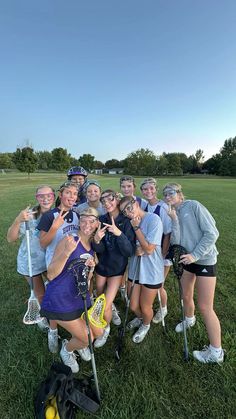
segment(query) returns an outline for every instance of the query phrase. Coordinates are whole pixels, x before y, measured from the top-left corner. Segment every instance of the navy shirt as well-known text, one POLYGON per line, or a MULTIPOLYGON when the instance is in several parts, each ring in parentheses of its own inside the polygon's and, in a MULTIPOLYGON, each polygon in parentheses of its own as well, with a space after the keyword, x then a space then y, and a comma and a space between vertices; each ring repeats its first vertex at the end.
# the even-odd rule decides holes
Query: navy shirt
MULTIPOLYGON (((106 231, 105 235, 99 244, 94 243, 93 241, 92 245, 97 254, 99 262, 96 267, 96 273, 105 277, 123 275, 125 271, 128 262, 128 258, 135 253, 136 241, 136 236, 129 219, 124 216, 124 215, 120 213, 114 220, 115 224, 119 229, 123 233, 119 236, 116 236, 110 232, 106 231)), ((109 214, 106 214, 99 217, 101 223, 103 228, 103 223, 111 224, 111 219, 109 214)))

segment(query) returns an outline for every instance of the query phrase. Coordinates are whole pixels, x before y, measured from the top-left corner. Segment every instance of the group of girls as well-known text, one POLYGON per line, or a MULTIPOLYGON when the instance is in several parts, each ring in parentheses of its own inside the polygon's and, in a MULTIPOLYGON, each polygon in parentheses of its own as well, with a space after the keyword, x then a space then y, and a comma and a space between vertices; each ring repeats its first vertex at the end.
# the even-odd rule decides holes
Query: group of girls
MULTIPOLYGON (((83 168, 75 167, 69 170, 68 179, 58 190, 57 206, 52 209, 55 196, 52 188, 45 186, 38 188, 36 195, 39 205, 33 209, 33 216, 31 234, 31 253, 37 237, 39 253, 31 259, 37 261, 33 274, 35 292, 41 304, 41 315, 45 322, 49 321, 48 339, 49 351, 58 352, 58 325, 67 330, 71 336, 70 340, 63 340, 60 355, 64 363, 70 366, 73 372, 77 372, 79 368, 76 358, 75 351, 85 360, 91 359, 85 322, 81 315, 84 309, 82 297, 78 293, 72 272, 68 268, 74 259, 82 259, 85 253, 91 283, 95 270, 96 294, 97 298, 105 292, 106 300, 104 315, 106 328, 90 326, 95 348, 102 347, 106 342, 110 332, 110 324, 113 318, 115 324, 120 324, 120 319, 114 305, 115 298, 120 287, 124 289, 125 283, 125 273, 128 266, 127 294, 132 289, 130 307, 136 316, 128 324, 127 328, 134 331, 132 339, 134 343, 141 343, 149 331, 151 321, 158 324, 167 313, 167 295, 163 285, 171 264, 166 258, 170 243, 181 244, 189 252, 182 256, 184 271, 181 279, 184 303, 186 328, 191 328, 195 323, 193 295, 195 282, 197 288, 199 308, 207 329, 210 345, 201 351, 194 351, 193 356, 200 362, 222 362, 224 358, 221 342, 220 324, 213 308, 214 293, 216 281, 216 267, 217 251, 215 245, 218 235, 214 220, 207 209, 197 201, 185 200, 181 186, 175 183, 168 183, 163 190, 163 200, 158 200, 156 179, 146 178, 140 185, 143 198, 135 196, 135 180, 130 176, 123 176, 120 180, 120 188, 122 195, 111 189, 101 190, 100 185, 95 181, 87 179, 87 173, 83 168), (153 304, 158 292, 160 293, 162 309, 154 315, 153 304), (43 279, 46 270, 49 283, 45 289, 43 279), (45 264, 38 268, 40 254, 45 264)), ((8 231, 8 241, 15 241, 20 234, 24 234, 24 222, 32 216, 26 207, 18 216, 8 231)), ((26 248, 23 240, 19 250, 17 270, 28 279, 26 248)), ((183 322, 176 326, 176 332, 183 332, 183 322)), ((88 291, 87 296, 88 308, 93 304, 88 291)))

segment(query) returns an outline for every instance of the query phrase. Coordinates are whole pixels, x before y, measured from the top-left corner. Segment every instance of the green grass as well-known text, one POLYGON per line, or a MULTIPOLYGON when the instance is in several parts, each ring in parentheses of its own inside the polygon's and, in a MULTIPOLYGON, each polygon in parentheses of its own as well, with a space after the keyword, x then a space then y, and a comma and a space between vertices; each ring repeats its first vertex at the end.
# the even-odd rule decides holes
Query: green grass
MULTIPOLYGON (((236 263, 235 254, 236 232, 236 179, 176 178, 182 185, 187 197, 198 200, 206 205, 216 220, 221 234, 217 244, 219 250, 218 269, 218 278, 215 301, 215 307, 221 321, 223 341, 223 346, 228 353, 224 365, 200 365, 191 358, 189 363, 184 363, 182 355, 183 347, 182 337, 175 334, 174 328, 180 317, 177 286, 171 273, 166 283, 169 298, 167 322, 168 332, 166 337, 163 333, 161 325, 152 324, 150 332, 142 344, 138 345, 133 344, 129 335, 126 335, 126 343, 121 362, 117 363, 114 358, 117 328, 112 325, 110 338, 104 347, 95 351, 99 382, 102 395, 102 405, 96 417, 105 419, 204 418, 236 418, 235 378, 236 374, 236 287, 235 282, 236 263)), ((64 179, 62 174, 32 174, 30 180, 23 174, 0 175, 1 195, 0 199, 1 211, 1 269, 0 273, 1 295, 1 323, 0 404, 1 408, 0 419, 30 419, 34 418, 33 407, 33 400, 37 387, 46 375, 53 360, 59 360, 59 356, 50 354, 47 349, 47 336, 39 331, 36 326, 26 326, 21 322, 27 306, 29 290, 23 278, 16 271, 16 257, 19 243, 9 245, 5 240, 7 229, 19 211, 29 203, 34 204, 33 198, 36 186, 47 183, 57 188, 64 179)), ((197 324, 188 334, 190 351, 201 348, 207 341, 206 331, 199 315, 197 324)), ((103 188, 112 187, 119 190, 119 177, 97 177, 103 188)), ((91 372, 91 363, 81 362, 81 372, 91 372)), ((123 315, 124 311, 123 302, 118 298, 116 303, 123 315)), ((79 412, 77 418, 88 418, 90 415, 79 412)), ((170 179, 160 178, 160 188, 170 179)), ((66 331, 60 330, 61 337, 66 336, 66 331)), ((137 179, 138 186, 141 179, 137 179)))

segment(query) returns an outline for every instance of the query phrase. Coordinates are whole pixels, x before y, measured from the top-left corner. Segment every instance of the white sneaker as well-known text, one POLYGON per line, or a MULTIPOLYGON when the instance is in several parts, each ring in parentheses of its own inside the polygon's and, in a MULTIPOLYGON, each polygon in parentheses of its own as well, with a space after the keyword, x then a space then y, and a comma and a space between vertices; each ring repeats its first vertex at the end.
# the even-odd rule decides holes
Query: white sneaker
POLYGON ((149 325, 145 325, 141 324, 141 325, 135 334, 134 334, 132 339, 134 343, 141 343, 144 339, 150 328, 150 323, 149 325))
POLYGON ((83 348, 78 350, 77 351, 81 357, 84 361, 90 361, 91 359, 91 353, 89 347, 85 347, 87 348, 83 348))
MULTIPOLYGON (((184 320, 186 327, 186 329, 190 328, 194 326, 196 322, 196 317, 194 316, 193 320, 189 321, 190 320, 184 320)), ((178 323, 175 329, 176 332, 179 333, 183 332, 183 321, 179 323, 178 323)))
POLYGON ((49 324, 46 318, 42 318, 42 320, 41 321, 37 323, 38 328, 42 331, 47 331, 49 328, 49 324))
POLYGON ((205 346, 202 351, 193 351, 193 357, 197 360, 202 363, 222 363, 224 360, 224 353, 223 348, 221 351, 219 355, 218 356, 214 354, 208 346, 205 346))
POLYGON ((126 328, 128 329, 126 330, 132 330, 136 328, 139 328, 141 326, 142 322, 142 320, 140 318, 136 317, 128 323, 126 328))
POLYGON ((70 367, 73 373, 77 373, 79 370, 79 366, 76 360, 76 356, 73 351, 71 352, 67 351, 66 346, 66 345, 68 342, 68 340, 64 339, 62 343, 62 347, 60 351, 60 356, 64 364, 70 367))
POLYGON ((50 352, 53 353, 57 353, 58 351, 58 330, 56 329, 50 329, 49 327, 48 334, 48 347, 50 352))
POLYGON ((161 322, 162 322, 162 321, 166 316, 168 312, 167 309, 166 305, 164 308, 163 306, 162 310, 160 309, 158 309, 158 310, 154 316, 152 320, 153 323, 157 324, 161 322))
POLYGON ((95 348, 99 348, 103 346, 106 342, 110 332, 110 325, 107 325, 104 330, 104 331, 103 335, 97 338, 94 342, 94 346, 95 348))
POLYGON ((119 326, 121 323, 121 318, 120 318, 118 310, 117 310, 115 305, 113 302, 112 307, 112 323, 117 326, 119 326))

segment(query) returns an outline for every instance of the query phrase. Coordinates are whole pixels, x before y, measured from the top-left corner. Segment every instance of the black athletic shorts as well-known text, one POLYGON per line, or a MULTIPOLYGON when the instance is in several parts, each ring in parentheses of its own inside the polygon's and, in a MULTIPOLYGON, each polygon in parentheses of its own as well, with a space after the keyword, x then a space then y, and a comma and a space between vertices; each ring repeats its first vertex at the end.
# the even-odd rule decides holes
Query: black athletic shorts
POLYGON ((75 311, 66 313, 50 312, 46 310, 42 309, 40 310, 40 314, 42 317, 46 317, 49 320, 56 320, 67 321, 71 321, 80 318, 84 310, 80 309, 75 311))
POLYGON ((185 270, 194 274, 197 276, 210 277, 215 277, 216 275, 217 268, 217 264, 213 265, 201 265, 194 263, 192 263, 188 265, 183 265, 184 270, 185 270))
MULTIPOLYGON (((158 289, 162 287, 163 283, 152 285, 154 284, 140 284, 139 281, 140 280, 135 280, 135 284, 137 284, 142 285, 147 288, 152 289, 158 289)), ((133 280, 129 278, 128 279, 129 282, 133 282, 133 280)))

